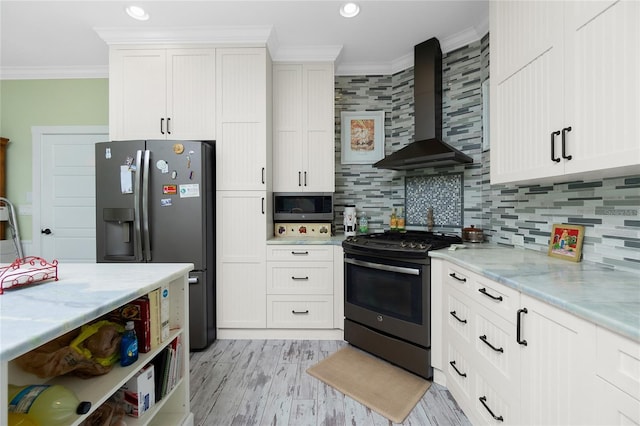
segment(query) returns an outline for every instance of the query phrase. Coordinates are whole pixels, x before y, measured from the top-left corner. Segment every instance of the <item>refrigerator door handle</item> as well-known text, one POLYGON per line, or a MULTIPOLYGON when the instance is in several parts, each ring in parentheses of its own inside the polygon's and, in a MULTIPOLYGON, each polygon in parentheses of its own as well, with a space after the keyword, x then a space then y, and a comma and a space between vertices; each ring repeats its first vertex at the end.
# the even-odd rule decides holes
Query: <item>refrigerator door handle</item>
POLYGON ((142 230, 144 241, 144 261, 151 261, 151 251, 149 227, 149 185, 150 163, 150 151, 145 149, 144 156, 144 167, 142 175, 142 217, 142 230))
POLYGON ((141 208, 140 199, 141 179, 142 151, 138 150, 136 154, 134 189, 134 246, 134 255, 137 262, 142 261, 142 244, 141 221, 141 208))

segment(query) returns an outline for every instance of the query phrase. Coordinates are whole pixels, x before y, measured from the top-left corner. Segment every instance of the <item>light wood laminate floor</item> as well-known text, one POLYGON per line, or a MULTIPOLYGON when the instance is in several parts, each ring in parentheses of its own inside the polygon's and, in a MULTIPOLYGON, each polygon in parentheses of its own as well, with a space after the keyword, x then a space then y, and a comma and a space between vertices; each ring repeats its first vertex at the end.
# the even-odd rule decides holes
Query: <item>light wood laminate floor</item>
MULTIPOLYGON (((391 425, 389 420, 307 374, 305 369, 348 344, 342 341, 292 340, 217 340, 206 351, 190 353, 190 381, 191 409, 194 414, 196 425, 328 425, 391 425)), ((402 425, 466 425, 470 424, 446 388, 434 383, 402 425)))

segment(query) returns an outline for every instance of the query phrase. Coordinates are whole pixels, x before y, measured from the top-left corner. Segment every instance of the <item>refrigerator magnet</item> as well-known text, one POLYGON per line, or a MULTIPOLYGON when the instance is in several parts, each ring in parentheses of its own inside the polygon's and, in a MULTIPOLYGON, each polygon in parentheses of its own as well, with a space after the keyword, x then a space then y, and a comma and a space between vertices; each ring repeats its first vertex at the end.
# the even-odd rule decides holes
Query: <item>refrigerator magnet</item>
POLYGON ((156 166, 163 174, 169 172, 169 168, 168 163, 164 160, 159 160, 156 162, 156 166))
POLYGON ((182 154, 184 151, 184 145, 180 143, 176 143, 173 145, 173 149, 174 153, 178 154, 182 154))
POLYGON ((182 184, 184 185, 179 185, 179 192, 180 198, 200 197, 199 196, 199 184, 182 184))
POLYGON ((167 185, 163 185, 163 194, 169 195, 173 195, 177 194, 177 187, 178 186, 169 184, 167 185))
POLYGON ((165 198, 160 200, 161 207, 171 206, 172 204, 172 200, 169 198, 165 198))

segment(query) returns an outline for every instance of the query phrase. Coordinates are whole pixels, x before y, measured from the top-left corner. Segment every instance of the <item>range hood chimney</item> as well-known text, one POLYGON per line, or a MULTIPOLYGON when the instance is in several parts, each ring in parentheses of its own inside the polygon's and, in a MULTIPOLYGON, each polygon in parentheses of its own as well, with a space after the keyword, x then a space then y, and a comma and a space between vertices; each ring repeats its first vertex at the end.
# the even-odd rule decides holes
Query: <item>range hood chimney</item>
POLYGON ((442 54, 439 42, 436 38, 432 38, 415 46, 414 51, 414 101, 415 141, 374 164, 375 168, 399 170, 410 170, 427 167, 460 164, 473 162, 472 158, 442 141, 442 54))

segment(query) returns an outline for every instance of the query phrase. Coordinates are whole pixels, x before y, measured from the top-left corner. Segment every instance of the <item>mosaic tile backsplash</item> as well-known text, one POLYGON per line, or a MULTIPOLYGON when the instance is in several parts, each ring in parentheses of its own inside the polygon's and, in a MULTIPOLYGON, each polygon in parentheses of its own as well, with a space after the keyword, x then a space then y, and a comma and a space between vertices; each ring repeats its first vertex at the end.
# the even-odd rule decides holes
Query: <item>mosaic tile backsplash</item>
MULTIPOLYGON (((443 56, 443 140, 473 158, 475 163, 464 166, 430 168, 408 172, 375 169, 370 165, 341 165, 340 160, 340 111, 385 110, 386 155, 413 141, 413 68, 391 75, 361 76, 336 76, 336 194, 336 232, 343 232, 342 213, 344 204, 355 204, 359 212, 365 211, 370 219, 370 229, 375 232, 387 228, 392 207, 406 207, 408 213, 424 202, 411 190, 422 177, 462 174, 462 192, 455 189, 447 191, 452 200, 460 199, 460 225, 454 226, 436 226, 436 231, 459 232, 461 228, 473 225, 484 230, 488 240, 496 244, 511 245, 512 235, 524 235, 526 249, 546 252, 553 223, 569 223, 585 225, 583 260, 623 270, 640 272, 640 175, 538 186, 489 185, 489 151, 482 148, 482 84, 489 76, 489 35, 482 39, 443 56)), ((444 181, 441 190, 449 184, 444 181)))
POLYGON ((432 207, 435 226, 462 227, 462 221, 462 173, 450 175, 413 176, 405 178, 405 201, 406 221, 407 225, 427 226, 427 210, 432 207))

